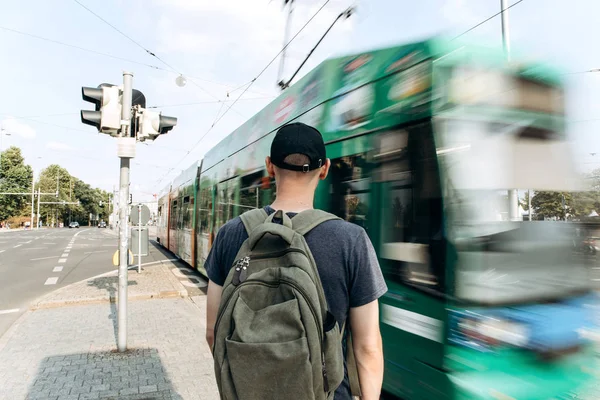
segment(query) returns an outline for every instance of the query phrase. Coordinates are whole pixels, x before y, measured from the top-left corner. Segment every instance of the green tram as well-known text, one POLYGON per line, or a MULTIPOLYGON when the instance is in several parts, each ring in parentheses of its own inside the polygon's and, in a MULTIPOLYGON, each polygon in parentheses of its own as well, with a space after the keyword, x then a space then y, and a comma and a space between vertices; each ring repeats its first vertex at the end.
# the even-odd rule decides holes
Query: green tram
POLYGON ((573 250, 574 228, 568 223, 540 221, 524 222, 508 216, 508 189, 528 189, 565 192, 578 189, 573 160, 567 147, 561 73, 543 65, 507 64, 501 50, 433 38, 428 40, 324 61, 208 152, 201 162, 193 165, 164 190, 159 202, 158 241, 205 275, 203 264, 215 236, 222 224, 247 210, 268 205, 274 200, 275 186, 263 167, 274 133, 282 124, 297 120, 320 128, 333 164, 328 178, 318 186, 314 205, 365 228, 373 242, 390 291, 380 299, 380 316, 385 358, 384 391, 408 399, 562 399, 577 393, 583 398, 599 374, 593 346, 593 310, 597 301, 589 281, 590 260, 573 250))

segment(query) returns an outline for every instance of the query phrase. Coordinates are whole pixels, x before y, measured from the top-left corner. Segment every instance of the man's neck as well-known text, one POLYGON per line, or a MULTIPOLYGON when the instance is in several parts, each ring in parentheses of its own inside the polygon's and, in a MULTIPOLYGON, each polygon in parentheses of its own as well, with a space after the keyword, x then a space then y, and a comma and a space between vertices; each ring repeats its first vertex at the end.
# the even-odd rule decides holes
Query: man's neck
POLYGON ((283 195, 283 196, 278 194, 275 201, 271 205, 272 208, 276 210, 281 210, 285 212, 291 212, 298 213, 302 211, 308 210, 313 208, 313 196, 307 197, 306 195, 301 197, 291 197, 283 195))

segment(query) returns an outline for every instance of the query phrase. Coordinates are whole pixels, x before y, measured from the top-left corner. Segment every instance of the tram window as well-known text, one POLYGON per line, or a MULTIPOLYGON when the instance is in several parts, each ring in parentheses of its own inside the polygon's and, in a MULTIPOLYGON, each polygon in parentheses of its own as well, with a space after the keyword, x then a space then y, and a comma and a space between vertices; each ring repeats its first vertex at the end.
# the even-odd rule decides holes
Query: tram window
POLYGON ((193 224, 193 214, 194 206, 193 197, 187 196, 184 199, 184 204, 185 210, 183 214, 183 228, 187 229, 191 229, 193 224))
POLYGON ((217 196, 217 215, 215 229, 215 234, 221 226, 234 217, 233 212, 233 191, 228 187, 232 184, 229 182, 225 182, 218 185, 217 196))
MULTIPOLYGON (((386 277, 404 284, 436 291, 444 291, 445 251, 442 230, 442 204, 436 155, 430 123, 400 131, 406 135, 407 140, 396 140, 395 143, 404 147, 393 149, 382 149, 382 144, 392 142, 379 139, 379 154, 393 155, 384 159, 378 165, 374 175, 376 180, 382 184, 381 245, 382 268, 386 277)), ((391 132, 383 135, 392 135, 398 132, 391 132)))
POLYGON ((177 213, 178 215, 177 208, 177 201, 175 200, 171 202, 171 207, 170 220, 169 224, 172 230, 177 228, 177 213))
POLYGON ((260 189, 264 172, 259 170, 258 172, 242 177, 240 185, 241 186, 240 193, 240 214, 246 211, 260 207, 260 189))
POLYGON ((359 225, 368 230, 367 218, 369 211, 369 196, 371 179, 369 178, 370 170, 365 153, 355 155, 338 158, 331 161, 330 176, 331 181, 330 188, 330 211, 337 216, 355 224, 359 225))
POLYGON ((276 196, 276 184, 275 179, 268 176, 261 177, 261 183, 260 196, 259 201, 260 207, 265 207, 272 204, 275 200, 276 196))
POLYGON ((198 213, 198 218, 199 232, 204 235, 208 235, 210 232, 210 219, 212 211, 212 191, 210 187, 208 187, 201 190, 200 193, 198 213))

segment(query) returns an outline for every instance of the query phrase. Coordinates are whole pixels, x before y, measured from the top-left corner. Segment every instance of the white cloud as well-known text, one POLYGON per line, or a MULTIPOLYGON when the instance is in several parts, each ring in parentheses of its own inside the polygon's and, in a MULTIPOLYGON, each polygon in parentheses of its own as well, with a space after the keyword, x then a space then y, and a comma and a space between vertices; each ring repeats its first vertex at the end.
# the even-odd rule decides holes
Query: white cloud
POLYGON ((19 121, 18 119, 9 118, 4 120, 0 123, 1 127, 8 133, 12 135, 16 135, 20 136, 25 139, 34 139, 36 136, 36 132, 34 128, 25 123, 19 121))
POLYGON ((71 151, 75 150, 73 147, 65 143, 52 141, 53 142, 49 142, 46 144, 46 148, 53 150, 62 151, 71 151))

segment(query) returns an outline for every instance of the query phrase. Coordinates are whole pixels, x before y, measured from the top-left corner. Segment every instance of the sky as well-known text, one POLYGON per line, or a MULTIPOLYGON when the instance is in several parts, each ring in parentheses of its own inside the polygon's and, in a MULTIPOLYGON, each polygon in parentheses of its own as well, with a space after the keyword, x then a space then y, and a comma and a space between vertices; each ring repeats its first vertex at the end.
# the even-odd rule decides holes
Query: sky
MULTIPOLYGON (((106 190, 118 189, 119 163, 115 139, 81 123, 78 111, 93 107, 81 99, 81 86, 95 87, 101 83, 121 84, 123 71, 133 72, 133 86, 145 94, 148 106, 157 106, 165 115, 178 117, 178 126, 155 141, 138 144, 136 156, 131 162, 131 191, 135 201, 148 201, 184 169, 203 156, 209 149, 272 101, 281 92, 277 87, 279 58, 258 78, 236 104, 229 109, 229 105, 276 55, 282 47, 287 16, 282 0, 55 0, 30 0, 26 2, 0 2, 0 100, 1 148, 11 145, 21 146, 27 162, 37 172, 51 164, 58 163, 79 179, 106 190), (187 77, 187 84, 181 88, 174 83, 180 73, 187 77)), ((326 58, 415 41, 438 34, 460 34, 501 10, 499 0, 296 0, 289 31, 294 35, 323 4, 327 4, 288 47, 283 77, 289 77, 340 12, 354 5, 357 11, 348 19, 339 21, 305 65, 296 81, 326 58)), ((600 168, 600 73, 579 73, 600 67, 600 52, 596 51, 596 38, 600 37, 600 26, 597 22, 600 6, 598 0, 523 0, 509 10, 510 45, 514 51, 555 64, 567 72, 567 93, 568 133, 576 143, 576 154, 585 169, 600 168)), ((465 34, 492 44, 501 44, 501 18, 497 17, 465 34)))

